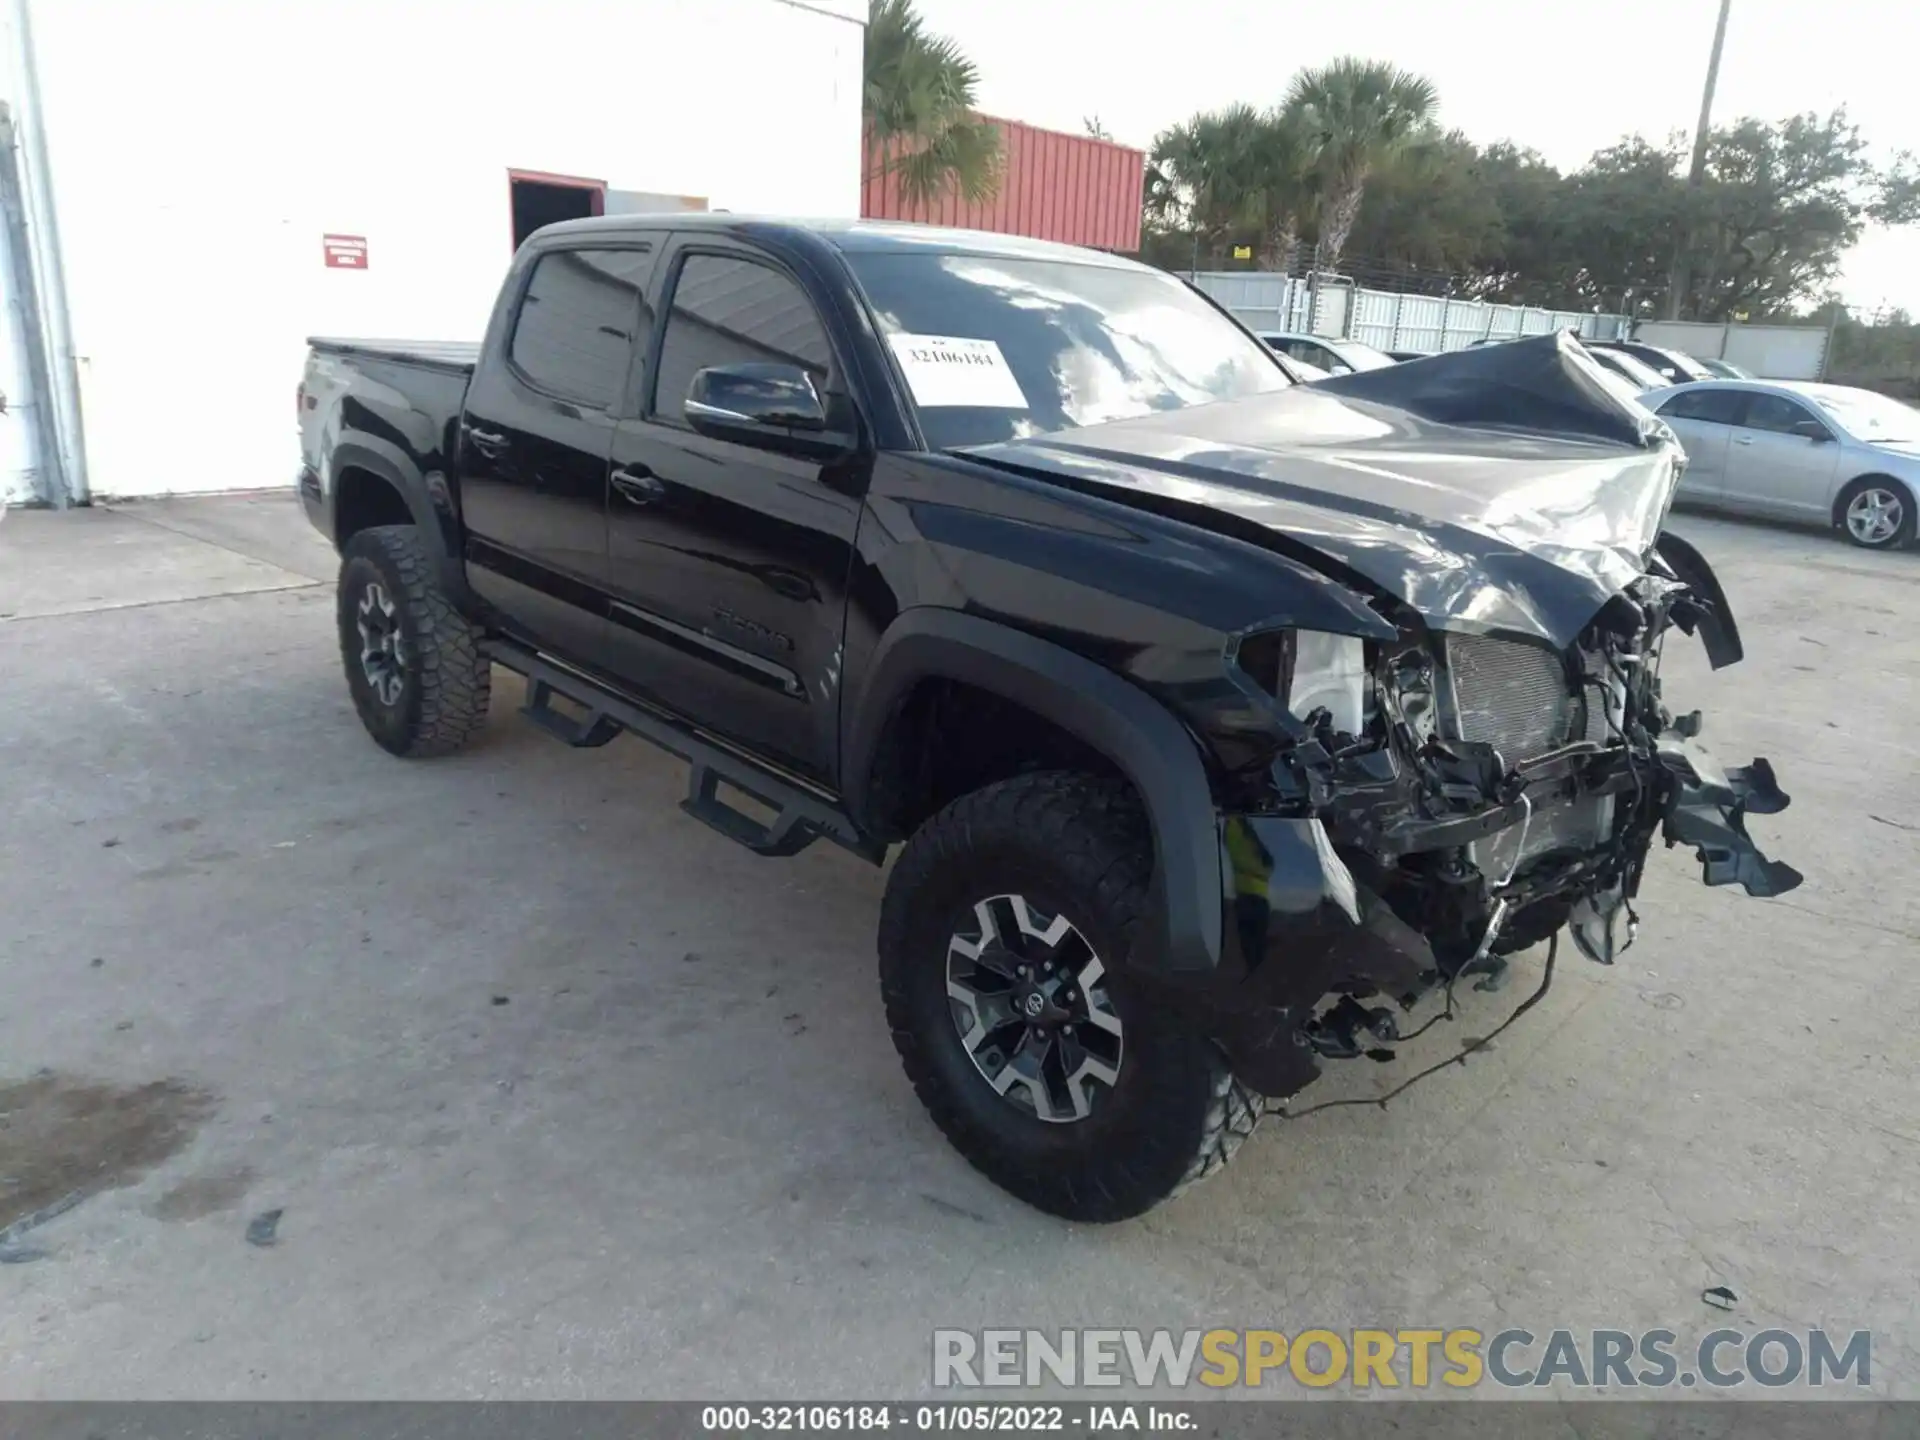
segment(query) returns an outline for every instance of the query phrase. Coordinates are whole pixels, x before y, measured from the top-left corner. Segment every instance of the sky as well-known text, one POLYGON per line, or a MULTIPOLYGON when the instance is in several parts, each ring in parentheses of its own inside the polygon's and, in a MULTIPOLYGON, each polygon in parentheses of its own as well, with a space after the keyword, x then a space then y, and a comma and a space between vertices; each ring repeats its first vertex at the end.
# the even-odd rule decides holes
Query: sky
MULTIPOLYGON (((1236 102, 1273 103, 1296 69, 1350 53, 1418 70, 1438 86, 1441 122, 1483 144, 1505 138, 1530 146, 1566 170, 1631 132, 1657 139, 1695 124, 1718 0, 1451 0, 1323 0, 1305 4, 1266 0, 917 0, 930 29, 955 39, 980 69, 979 106, 984 112, 1075 133, 1096 114, 1116 140, 1145 150, 1159 130, 1194 113, 1236 102)), ((1900 0, 1733 0, 1714 109, 1716 124, 1749 114, 1771 119, 1844 105, 1882 162, 1902 148, 1920 151, 1920 66, 1916 66, 1914 9, 1900 0)), ((1871 230, 1847 257, 1840 292, 1855 307, 1902 306, 1920 315, 1920 226, 1899 231, 1871 230)))

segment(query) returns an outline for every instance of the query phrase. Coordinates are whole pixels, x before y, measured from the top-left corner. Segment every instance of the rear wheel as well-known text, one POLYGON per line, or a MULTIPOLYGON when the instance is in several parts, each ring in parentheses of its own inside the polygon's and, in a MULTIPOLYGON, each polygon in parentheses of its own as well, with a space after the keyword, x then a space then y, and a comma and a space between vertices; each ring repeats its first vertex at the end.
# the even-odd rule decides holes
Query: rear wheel
POLYGON ((956 801, 925 824, 906 845, 889 879, 880 928, 880 971, 889 1024, 907 1072, 932 1117, 963 1156, 1002 1187, 1040 1209, 1075 1220, 1102 1222, 1134 1217, 1225 1164, 1258 1123, 1262 1103, 1233 1080, 1223 1055, 1208 1040, 1175 1027, 1130 984, 1123 966, 1146 904, 1153 854, 1144 819, 1130 792, 1115 781, 1051 771, 1003 781, 956 801))
POLYGON ((438 585, 434 567, 414 525, 370 526, 354 534, 343 549, 337 616, 343 664, 355 707, 368 733, 389 752, 411 758, 442 755, 461 748, 485 726, 490 697, 490 664, 479 651, 479 632, 461 615, 438 585))
POLYGON ((1846 487, 1836 504, 1837 523, 1851 542, 1864 548, 1886 550, 1902 548, 1911 542, 1915 536, 1916 507, 1913 495, 1899 482, 1885 476, 1869 476, 1856 480, 1846 487))

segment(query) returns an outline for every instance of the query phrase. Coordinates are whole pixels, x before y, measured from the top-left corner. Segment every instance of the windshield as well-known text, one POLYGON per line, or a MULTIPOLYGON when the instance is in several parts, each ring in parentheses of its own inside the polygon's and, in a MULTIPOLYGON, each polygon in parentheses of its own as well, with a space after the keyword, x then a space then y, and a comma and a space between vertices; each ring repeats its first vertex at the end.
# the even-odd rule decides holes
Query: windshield
POLYGON ((1642 389, 1664 388, 1670 383, 1666 378, 1636 358, 1626 353, 1599 348, 1589 352, 1598 363, 1624 377, 1642 389))
POLYGON ((1809 397, 1834 416, 1841 426, 1856 438, 1869 442, 1904 441, 1920 440, 1920 410, 1896 400, 1873 392, 1849 388, 1835 387, 1805 392, 1809 397))
POLYGON ((1670 367, 1676 372, 1676 378, 1680 380, 1702 380, 1714 378, 1712 372, 1699 362, 1681 352, 1649 346, 1645 350, 1660 358, 1654 368, 1659 369, 1670 367))
POLYGON ((970 255, 855 251, 845 257, 869 301, 910 391, 928 446, 940 450, 980 445, 1283 389, 1291 383, 1266 348, 1176 279, 1161 272, 1059 261, 970 255))
POLYGON ((1330 343, 1330 348, 1355 371, 1364 371, 1388 367, 1398 363, 1389 355, 1365 342, 1348 340, 1330 343))

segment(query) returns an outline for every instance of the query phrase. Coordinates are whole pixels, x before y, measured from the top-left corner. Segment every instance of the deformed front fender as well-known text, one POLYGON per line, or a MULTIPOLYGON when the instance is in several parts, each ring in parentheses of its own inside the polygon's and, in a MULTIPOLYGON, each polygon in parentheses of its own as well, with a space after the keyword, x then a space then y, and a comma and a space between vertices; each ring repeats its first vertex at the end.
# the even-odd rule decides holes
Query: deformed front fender
POLYGON ((1025 707, 1088 743, 1112 760, 1142 796, 1152 830, 1156 857, 1151 917, 1136 963, 1142 968, 1182 972, 1212 972, 1220 963, 1222 943, 1222 887, 1212 790, 1197 744, 1177 718, 1145 691, 1059 645, 977 616, 931 607, 905 610, 888 628, 871 657, 868 681, 855 711, 844 747, 848 810, 865 829, 871 824, 870 775, 889 716, 920 680, 935 677, 963 682, 1025 707))
POLYGON ((1744 656, 1743 644, 1730 604, 1716 575, 1700 551, 1689 542, 1669 532, 1659 535, 1655 548, 1677 579, 1689 587, 1701 603, 1701 613, 1693 619, 1711 666, 1717 670, 1739 662, 1744 656))

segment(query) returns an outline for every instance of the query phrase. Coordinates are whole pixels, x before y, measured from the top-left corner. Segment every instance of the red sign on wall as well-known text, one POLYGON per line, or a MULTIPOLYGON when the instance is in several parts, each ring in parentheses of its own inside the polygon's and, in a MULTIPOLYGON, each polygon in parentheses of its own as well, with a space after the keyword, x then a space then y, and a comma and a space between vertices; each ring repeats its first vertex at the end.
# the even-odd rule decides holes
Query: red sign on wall
POLYGON ((340 234, 324 234, 323 245, 325 265, 329 268, 367 269, 368 264, 368 243, 366 237, 340 234))

